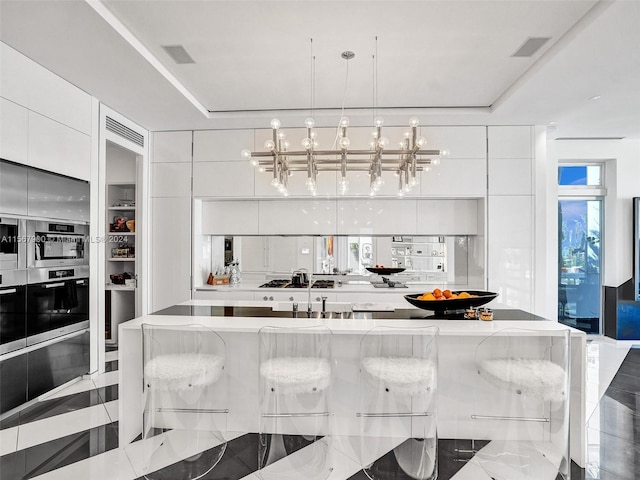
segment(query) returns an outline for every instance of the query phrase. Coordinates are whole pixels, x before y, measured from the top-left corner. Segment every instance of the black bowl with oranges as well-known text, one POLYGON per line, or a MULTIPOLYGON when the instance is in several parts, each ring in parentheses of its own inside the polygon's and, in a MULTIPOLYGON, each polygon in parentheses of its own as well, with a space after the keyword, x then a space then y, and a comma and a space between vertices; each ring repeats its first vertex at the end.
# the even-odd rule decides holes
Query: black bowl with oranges
POLYGON ((460 291, 453 291, 436 289, 432 292, 419 293, 404 295, 405 299, 414 306, 421 309, 433 311, 437 313, 461 313, 468 308, 480 306, 490 302, 499 295, 493 292, 472 290, 460 291))

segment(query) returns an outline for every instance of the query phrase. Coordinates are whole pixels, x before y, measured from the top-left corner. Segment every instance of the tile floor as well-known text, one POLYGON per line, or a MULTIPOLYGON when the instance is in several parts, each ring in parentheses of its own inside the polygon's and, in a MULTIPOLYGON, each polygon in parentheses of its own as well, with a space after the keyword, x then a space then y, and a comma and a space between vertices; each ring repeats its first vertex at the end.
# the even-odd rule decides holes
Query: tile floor
MULTIPOLYGON (((127 453, 118 444, 118 391, 117 352, 107 352, 106 372, 80 381, 42 400, 19 413, 0 421, 0 478, 6 480, 38 478, 47 479, 132 480, 143 477, 136 456, 136 448, 143 448, 142 442, 134 442, 127 453)), ((572 465, 572 479, 636 480, 640 477, 640 348, 619 345, 607 339, 594 337, 589 339, 587 351, 587 464, 585 470, 572 465)), ((256 434, 239 434, 229 442, 218 469, 203 478, 236 480, 257 478, 254 472, 257 468, 256 434)), ((439 480, 459 479, 463 465, 454 449, 469 447, 462 441, 442 439, 439 443, 439 480)), ((336 466, 330 478, 334 480, 366 480, 366 476, 339 446, 335 456, 336 466)), ((400 470, 390 454, 383 454, 379 461, 382 478, 392 480, 410 480, 400 470)), ((170 465, 171 460, 164 459, 166 478, 180 478, 186 462, 170 465)))

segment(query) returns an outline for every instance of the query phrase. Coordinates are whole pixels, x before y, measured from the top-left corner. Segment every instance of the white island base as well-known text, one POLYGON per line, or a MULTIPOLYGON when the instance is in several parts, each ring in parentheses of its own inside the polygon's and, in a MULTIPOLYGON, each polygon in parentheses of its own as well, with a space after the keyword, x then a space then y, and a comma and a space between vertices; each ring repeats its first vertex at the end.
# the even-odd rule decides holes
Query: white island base
MULTIPOLYGON (((334 381, 333 388, 334 432, 333 447, 351 459, 357 472, 355 449, 358 440, 359 420, 356 416, 358 409, 358 383, 359 343, 362 336, 375 326, 412 327, 437 326, 439 330, 438 405, 437 419, 438 437, 442 439, 472 439, 478 431, 470 417, 474 412, 474 402, 483 400, 473 399, 470 392, 476 371, 474 364, 474 353, 477 345, 486 337, 502 329, 522 329, 554 331, 568 328, 553 321, 500 321, 486 322, 465 320, 331 319, 149 315, 119 325, 119 357, 120 395, 119 439, 124 447, 142 432, 142 345, 141 324, 146 323, 161 325, 181 325, 200 324, 218 333, 226 343, 227 355, 227 370, 230 406, 227 430, 241 434, 258 431, 258 330, 264 326, 295 327, 322 325, 329 327, 333 333, 334 381)), ((571 328, 570 457, 580 468, 585 466, 586 446, 585 425, 586 353, 586 334, 571 328)), ((471 460, 454 478, 458 480, 471 479, 482 480, 479 467, 471 460)), ((389 438, 388 450, 403 442, 404 438, 389 438)), ((372 456, 380 456, 387 452, 372 452, 372 456)), ((486 439, 491 439, 491 432, 487 432, 486 439)))

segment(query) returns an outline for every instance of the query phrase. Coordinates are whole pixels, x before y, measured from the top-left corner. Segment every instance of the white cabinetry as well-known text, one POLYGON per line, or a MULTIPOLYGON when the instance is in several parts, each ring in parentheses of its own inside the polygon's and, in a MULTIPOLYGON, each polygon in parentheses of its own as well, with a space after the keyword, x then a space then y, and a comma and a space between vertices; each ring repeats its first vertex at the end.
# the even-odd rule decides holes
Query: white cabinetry
POLYGON ((254 130, 218 130, 216 131, 195 131, 193 135, 194 148, 193 149, 193 162, 216 162, 220 161, 224 162, 235 161, 250 163, 241 157, 241 150, 246 149, 251 150, 254 144, 254 130))
POLYGON ((228 162, 193 162, 193 193, 194 197, 240 197, 244 198, 253 197, 254 193, 254 169, 248 161, 232 161, 228 162))
POLYGON ((28 164, 28 110, 25 108, 13 102, 0 98, 0 158, 24 164, 28 164))
POLYGON ((371 199, 363 200, 339 199, 337 203, 337 217, 338 223, 337 234, 342 235, 397 234, 416 234, 416 200, 410 199, 371 199))
POLYGON ((308 200, 287 199, 283 200, 264 200, 259 202, 259 235, 284 235, 288 234, 317 235, 333 234, 336 230, 336 205, 334 200, 308 200))
POLYGON ((211 290, 196 290, 194 293, 194 300, 219 300, 242 301, 254 301, 254 292, 246 291, 211 290))
POLYGON ((192 169, 192 132, 155 132, 153 136, 153 161, 151 165, 151 252, 151 311, 155 311, 191 299, 192 237, 192 191, 191 187, 192 169))
POLYGON ((85 180, 90 180, 91 137, 32 111, 29 111, 28 130, 28 165, 85 180))
POLYGON ((417 200, 417 230, 422 235, 474 235, 478 234, 478 200, 454 199, 456 200, 417 200))
POLYGON ((202 201, 202 234, 207 235, 255 235, 259 234, 258 225, 259 209, 259 205, 257 201, 202 201))

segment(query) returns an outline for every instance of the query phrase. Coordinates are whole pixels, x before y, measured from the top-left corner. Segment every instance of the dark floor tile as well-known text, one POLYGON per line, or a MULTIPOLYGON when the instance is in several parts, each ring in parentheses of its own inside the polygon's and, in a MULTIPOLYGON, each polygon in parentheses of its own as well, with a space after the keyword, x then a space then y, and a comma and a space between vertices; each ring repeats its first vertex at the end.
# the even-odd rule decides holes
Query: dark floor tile
POLYGON ((622 373, 631 376, 636 377, 640 376, 640 361, 630 360, 628 355, 621 365, 617 373, 622 373))
POLYGON ((91 390, 70 395, 41 401, 31 405, 23 410, 0 422, 0 429, 8 428, 12 426, 16 426, 70 412, 118 399, 118 385, 113 385, 102 388, 91 390))
POLYGON ((19 413, 15 413, 15 414, 5 418, 0 421, 0 430, 1 430, 14 427, 19 425, 19 413))
POLYGON ((630 375, 618 372, 616 374, 611 382, 610 386, 617 389, 633 393, 640 392, 640 376, 630 375))
POLYGON ((118 447, 118 424, 114 423, 105 425, 64 437, 0 457, 0 470, 3 479, 28 479, 48 472, 118 447))
POLYGON ((640 415, 637 415, 633 410, 608 396, 603 396, 587 426, 590 428, 634 442, 636 439, 640 439, 640 415))
MULTIPOLYGON (((258 447, 258 434, 246 434, 228 442, 222 458, 213 470, 200 478, 204 480, 238 480, 252 473, 257 471, 258 447)), ((154 473, 153 480, 171 480, 185 478, 185 472, 201 472, 209 465, 220 449, 216 447, 204 452, 199 456, 195 456, 188 460, 176 463, 154 473)), ((136 480, 145 480, 143 476, 136 480)))
POLYGON ((608 397, 617 402, 627 407, 632 411, 636 412, 640 412, 640 393, 635 393, 629 392, 609 386, 602 397, 608 397))
POLYGON ((587 429, 587 471, 592 472, 596 471, 602 479, 616 478, 618 480, 637 480, 638 477, 636 473, 640 471, 640 445, 622 438, 599 431, 587 429))

